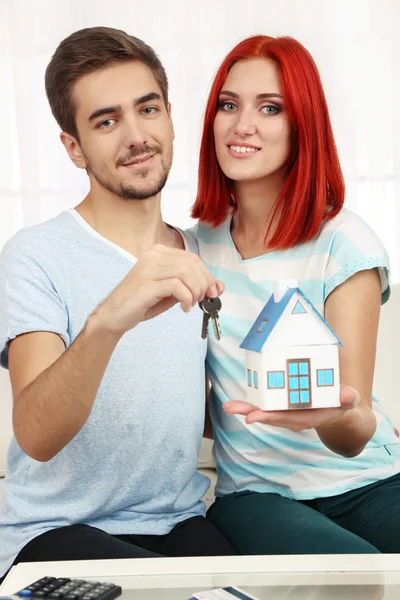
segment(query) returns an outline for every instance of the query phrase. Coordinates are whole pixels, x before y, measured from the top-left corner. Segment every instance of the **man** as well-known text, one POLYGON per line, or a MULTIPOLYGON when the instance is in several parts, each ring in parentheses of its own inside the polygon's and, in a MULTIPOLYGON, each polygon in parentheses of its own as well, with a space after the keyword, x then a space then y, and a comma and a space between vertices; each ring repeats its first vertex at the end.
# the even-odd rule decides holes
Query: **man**
POLYGON ((173 136, 166 74, 154 51, 141 41, 115 29, 98 27, 75 32, 59 45, 46 71, 46 89, 51 109, 62 131, 61 140, 75 166, 88 170, 90 192, 76 208, 42 224, 22 230, 5 245, 0 262, 0 343, 2 364, 9 368, 14 398, 13 421, 15 438, 11 442, 3 505, 0 516, 0 576, 18 561, 227 554, 236 552, 229 543, 204 517, 202 498, 210 482, 195 471, 204 423, 204 360, 206 348, 200 334, 202 314, 196 302, 222 290, 194 252, 191 240, 161 220, 160 199, 171 166, 173 136))

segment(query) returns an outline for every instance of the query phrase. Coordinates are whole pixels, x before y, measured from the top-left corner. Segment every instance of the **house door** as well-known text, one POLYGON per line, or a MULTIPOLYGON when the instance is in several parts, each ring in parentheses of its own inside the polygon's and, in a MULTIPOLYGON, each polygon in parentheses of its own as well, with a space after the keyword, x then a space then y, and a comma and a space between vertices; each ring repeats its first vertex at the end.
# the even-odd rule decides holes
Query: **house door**
POLYGON ((312 405, 311 398, 310 359, 291 359, 287 361, 288 398, 288 409, 299 409, 309 407, 312 405))

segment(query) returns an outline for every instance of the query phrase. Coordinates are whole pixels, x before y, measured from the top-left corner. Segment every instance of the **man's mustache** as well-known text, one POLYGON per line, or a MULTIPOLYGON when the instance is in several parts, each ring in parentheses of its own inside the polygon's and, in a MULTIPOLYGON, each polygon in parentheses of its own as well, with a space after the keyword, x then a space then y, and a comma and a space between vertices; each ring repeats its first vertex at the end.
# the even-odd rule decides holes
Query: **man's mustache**
POLYGON ((148 145, 144 145, 139 147, 133 147, 128 154, 118 160, 116 164, 117 167, 127 163, 131 160, 143 155, 159 153, 161 151, 160 147, 152 147, 148 145))

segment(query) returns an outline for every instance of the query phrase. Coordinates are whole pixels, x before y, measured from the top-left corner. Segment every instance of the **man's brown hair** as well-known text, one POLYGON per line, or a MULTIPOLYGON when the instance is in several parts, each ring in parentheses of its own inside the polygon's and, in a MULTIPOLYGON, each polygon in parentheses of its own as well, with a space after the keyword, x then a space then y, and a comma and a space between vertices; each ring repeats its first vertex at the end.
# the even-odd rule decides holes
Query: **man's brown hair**
POLYGON ((137 60, 148 66, 152 71, 157 82, 160 87, 165 105, 168 105, 168 80, 165 70, 153 49, 141 40, 120 30, 107 27, 94 27, 80 30, 70 35, 59 44, 46 70, 45 77, 45 85, 47 97, 53 114, 61 129, 72 135, 79 140, 75 117, 76 108, 74 104, 72 90, 75 83, 81 76, 95 72, 118 62, 127 62, 133 60, 137 60))

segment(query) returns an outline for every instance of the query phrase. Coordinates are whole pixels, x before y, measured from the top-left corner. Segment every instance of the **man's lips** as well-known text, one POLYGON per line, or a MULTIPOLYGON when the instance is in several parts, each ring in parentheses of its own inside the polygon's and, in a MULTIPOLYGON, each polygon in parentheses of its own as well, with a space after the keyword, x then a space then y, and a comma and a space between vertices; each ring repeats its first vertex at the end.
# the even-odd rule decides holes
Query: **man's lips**
POLYGON ((143 165, 148 164, 155 155, 156 154, 154 151, 153 153, 149 153, 141 155, 131 159, 128 161, 123 163, 121 166, 128 167, 130 167, 138 165, 143 165))

